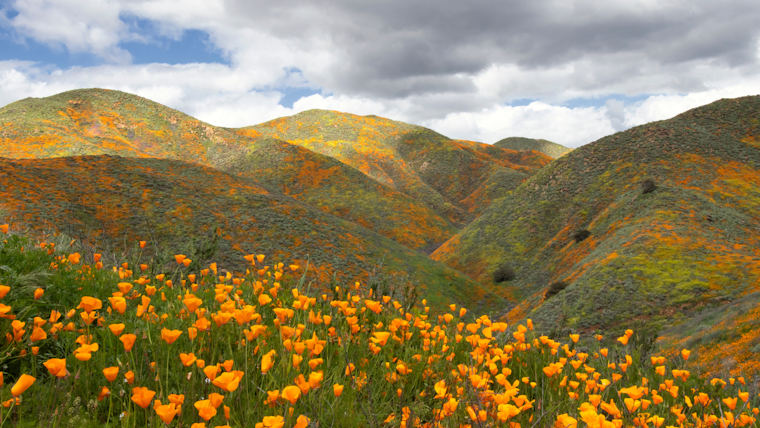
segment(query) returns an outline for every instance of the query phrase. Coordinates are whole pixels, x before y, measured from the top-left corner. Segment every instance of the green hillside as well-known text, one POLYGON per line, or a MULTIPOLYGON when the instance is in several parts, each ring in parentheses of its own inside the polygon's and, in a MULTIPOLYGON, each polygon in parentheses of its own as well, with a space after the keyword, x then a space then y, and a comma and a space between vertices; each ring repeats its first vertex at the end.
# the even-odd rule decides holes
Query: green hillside
POLYGON ((397 286, 413 284, 437 309, 453 300, 472 308, 489 305, 490 298, 483 288, 460 274, 368 229, 301 204, 289 197, 272 193, 252 180, 238 177, 210 168, 172 160, 127 158, 106 156, 75 156, 63 158, 16 160, 0 159, 0 212, 4 213, 5 221, 43 233, 63 232, 109 254, 134 251, 138 240, 148 241, 146 250, 165 262, 173 259, 173 254, 161 254, 160 249, 171 248, 193 258, 211 258, 209 243, 216 242, 220 268, 244 272, 247 265, 245 254, 263 254, 273 259, 305 266, 308 259, 310 266, 310 277, 324 287, 336 276, 340 283, 366 282, 371 271, 397 286))
POLYGON ((285 192, 320 209, 351 221, 360 221, 362 225, 414 249, 432 248, 451 237, 456 229, 422 202, 411 199, 357 175, 352 170, 316 153, 303 148, 296 156, 289 146, 278 146, 284 152, 277 154, 274 146, 253 143, 260 135, 255 132, 216 127, 144 98, 119 91, 96 89, 84 89, 66 92, 45 98, 28 98, 0 108, 0 149, 7 158, 44 158, 79 155, 106 155, 144 158, 149 157, 181 160, 215 168, 238 175, 262 179, 256 175, 266 169, 267 179, 285 192), (298 158, 297 164, 314 170, 294 171, 292 165, 275 168, 266 166, 267 161, 289 161, 298 158), (324 188, 307 183, 311 172, 323 178, 318 181, 324 188), (266 147, 266 153, 256 153, 257 147, 266 147), (351 203, 349 197, 361 200, 362 204, 351 203), (408 228, 408 224, 417 224, 419 228, 408 228), (305 187, 305 191, 293 190, 305 187))
MULTIPOLYGON (((373 116, 359 116, 326 110, 310 110, 292 116, 278 119, 244 129, 252 136, 258 135, 276 138, 334 158, 355 168, 374 179, 425 204, 455 225, 463 225, 475 217, 477 204, 462 202, 481 193, 486 193, 481 187, 500 175, 499 171, 510 170, 524 179, 552 160, 537 152, 526 156, 510 150, 479 147, 485 144, 452 140, 429 129, 373 116)), ((483 198, 482 203, 491 202, 483 198)))
POLYGON ((556 159, 574 150, 550 141, 542 139, 535 139, 520 137, 510 137, 501 140, 493 144, 494 146, 507 149, 521 151, 527 151, 534 150, 546 154, 552 158, 556 159))
POLYGON ((606 137, 581 147, 551 163, 514 190, 511 195, 495 202, 476 220, 430 256, 466 273, 483 284, 493 284, 493 272, 504 264, 516 272, 514 280, 500 283, 500 287, 513 301, 512 306, 504 308, 513 320, 528 316, 559 333, 616 330, 634 322, 653 330, 684 322, 698 309, 716 299, 733 299, 760 288, 760 162, 760 96, 721 101, 689 111, 672 119, 648 124, 606 137), (563 280, 569 285, 552 298, 543 297, 550 284, 563 280), (651 193, 644 190, 644 181, 651 178, 656 187, 651 193), (584 230, 591 232, 587 239, 575 240, 575 233, 584 230))

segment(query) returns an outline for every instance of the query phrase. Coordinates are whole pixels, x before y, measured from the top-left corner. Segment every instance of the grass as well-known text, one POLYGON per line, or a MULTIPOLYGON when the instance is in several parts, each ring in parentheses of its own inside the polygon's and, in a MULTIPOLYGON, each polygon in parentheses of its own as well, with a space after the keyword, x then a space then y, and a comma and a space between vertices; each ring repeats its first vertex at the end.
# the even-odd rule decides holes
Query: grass
POLYGON ((315 290, 302 273, 305 266, 286 266, 263 255, 246 255, 249 270, 243 275, 221 275, 214 264, 197 266, 178 255, 166 266, 149 266, 139 253, 114 266, 104 265, 97 253, 78 252, 60 239, 53 246, 13 232, 3 235, 0 252, 0 269, 1 305, 0 333, 7 337, 0 349, 4 385, 0 389, 0 426, 217 427, 333 426, 352 427, 409 426, 471 427, 596 426, 667 426, 705 424, 757 426, 758 401, 753 383, 740 377, 709 380, 688 372, 687 351, 673 359, 651 355, 635 331, 628 331, 607 349, 593 336, 546 337, 538 324, 508 325, 455 306, 436 314, 427 307, 394 300, 405 293, 395 286, 333 283, 328 293, 315 290), (128 351, 121 338, 134 333, 134 345, 128 351), (19 389, 17 382, 32 376, 34 381, 19 389), (114 371, 112 382, 104 375, 106 367, 114 371), (99 348, 83 358, 89 344, 99 348))

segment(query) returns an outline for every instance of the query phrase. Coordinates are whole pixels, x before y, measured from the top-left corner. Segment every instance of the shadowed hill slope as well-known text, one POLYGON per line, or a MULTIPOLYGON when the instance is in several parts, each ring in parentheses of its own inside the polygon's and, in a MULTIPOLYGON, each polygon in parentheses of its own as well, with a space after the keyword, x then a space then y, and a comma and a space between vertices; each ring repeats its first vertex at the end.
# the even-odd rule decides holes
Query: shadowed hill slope
POLYGON ((359 116, 326 110, 310 110, 292 116, 278 119, 241 130, 251 136, 267 136, 283 140, 335 158, 357 169, 372 178, 426 204, 454 224, 464 224, 471 219, 478 203, 484 203, 487 199, 477 199, 477 192, 486 193, 481 187, 506 175, 513 176, 516 172, 522 180, 552 160, 538 152, 527 155, 504 149, 486 149, 479 143, 457 142, 428 129, 374 116, 359 116))
POLYGON ((735 298, 760 288, 760 96, 721 101, 689 111, 672 119, 648 124, 606 137, 577 149, 551 163, 518 187, 510 197, 497 200, 477 219, 430 256, 466 273, 484 284, 491 284, 493 271, 505 264, 516 271, 516 279, 501 283, 501 289, 515 304, 508 316, 514 320, 528 315, 542 325, 552 325, 558 333, 617 329, 635 322, 653 329, 686 321, 693 312, 714 299, 735 298), (544 299, 549 284, 562 280, 570 285, 554 297, 544 299), (644 180, 651 179, 657 187, 651 192, 644 191, 644 180), (584 230, 591 232, 585 240, 575 233, 584 230))
POLYGON ((521 137, 510 137, 501 140, 493 144, 493 146, 511 150, 524 151, 534 150, 546 154, 552 158, 556 159, 574 150, 550 141, 542 139, 533 139, 521 137))
POLYGON ((114 155, 145 158, 149 157, 180 160, 213 167, 233 174, 260 179, 256 174, 266 172, 266 179, 290 195, 347 220, 358 221, 365 226, 414 249, 434 247, 451 237, 456 229, 426 205, 389 188, 372 184, 367 177, 352 173, 350 168, 303 148, 296 154, 290 146, 254 144, 250 131, 239 131, 212 126, 182 113, 141 97, 118 91, 95 89, 73 90, 42 99, 28 98, 0 108, 0 149, 6 158, 43 158, 78 155, 114 155), (292 166, 279 163, 277 168, 266 168, 265 162, 276 160, 287 162, 296 160, 298 165, 308 169, 297 173, 292 166), (320 179, 310 183, 310 173, 316 174, 320 179), (256 153, 258 147, 266 147, 266 153, 256 153), (349 203, 349 196, 364 203, 349 203), (409 228, 408 224, 417 224, 418 228, 409 228), (284 151, 277 155, 277 148, 284 151))
POLYGON ((407 275, 421 286, 420 294, 439 307, 452 299, 473 308, 490 303, 484 288, 457 272, 399 244, 367 229, 301 204, 286 196, 272 194, 252 180, 238 177, 210 168, 172 160, 127 158, 104 156, 77 156, 36 160, 12 160, 0 158, 0 208, 12 223, 25 225, 37 231, 59 230, 104 249, 117 250, 140 239, 156 244, 157 248, 190 249, 195 241, 213 236, 217 226, 224 235, 219 241, 220 267, 245 271, 244 254, 261 253, 274 260, 303 265, 308 257, 322 284, 336 274, 341 282, 367 279, 368 272, 382 264, 387 267, 386 273, 400 278, 407 275))
POLYGON ((455 234, 457 230, 427 206, 393 189, 374 180, 357 170, 335 159, 283 141, 269 138, 260 138, 248 145, 248 155, 233 168, 242 176, 253 178, 262 183, 279 189, 284 193, 323 211, 362 225, 413 249, 439 245, 455 234))

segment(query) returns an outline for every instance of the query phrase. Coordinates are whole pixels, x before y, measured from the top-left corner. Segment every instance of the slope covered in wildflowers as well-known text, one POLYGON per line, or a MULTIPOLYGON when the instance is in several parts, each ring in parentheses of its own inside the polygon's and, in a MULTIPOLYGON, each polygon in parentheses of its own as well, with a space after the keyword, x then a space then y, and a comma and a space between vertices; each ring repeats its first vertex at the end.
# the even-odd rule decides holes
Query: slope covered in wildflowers
POLYGON ((219 254, 219 267, 235 272, 245 272, 244 260, 236 256, 242 253, 264 253, 290 264, 309 265, 308 275, 322 286, 336 275, 339 281, 367 280, 370 274, 400 284, 419 284, 419 291, 426 291, 432 304, 440 309, 442 302, 457 301, 475 307, 489 304, 491 298, 484 288, 461 274, 368 229, 302 204, 291 198, 268 190, 252 180, 231 175, 214 169, 172 160, 128 158, 104 156, 72 156, 63 158, 14 160, 0 158, 0 209, 19 226, 29 227, 38 232, 63 232, 109 254, 133 250, 137 241, 147 241, 146 250, 156 259, 167 259, 157 250, 171 246, 200 262, 219 254))
POLYGON ((523 151, 534 150, 545 154, 555 159, 560 157, 574 150, 550 141, 542 139, 535 139, 519 137, 508 137, 493 144, 493 146, 512 150, 523 151))
POLYGON ((86 427, 303 428, 318 426, 365 427, 566 427, 616 428, 627 427, 756 427, 759 401, 755 382, 742 376, 708 379, 692 370, 690 349, 680 349, 676 356, 648 355, 633 344, 638 332, 628 329, 609 346, 600 345, 601 336, 550 337, 530 320, 516 326, 496 321, 455 304, 433 317, 425 306, 405 305, 393 292, 386 294, 359 282, 349 287, 334 286, 327 292, 315 291, 301 275, 302 265, 286 265, 263 254, 240 254, 249 271, 243 276, 220 275, 216 263, 189 262, 185 254, 174 254, 168 262, 156 263, 139 254, 110 263, 102 255, 63 240, 38 242, 16 233, 15 224, 0 224, 0 266, 14 268, 0 269, 0 350, 0 423, 22 427, 41 425, 86 427))
POLYGON ((515 189, 511 195, 494 203, 476 220, 430 256, 466 273, 483 284, 493 284, 496 269, 506 265, 514 271, 514 278, 498 284, 513 299, 508 319, 529 317, 564 334, 570 332, 614 331, 635 325, 655 332, 687 321, 700 310, 735 299, 760 289, 760 160, 760 96, 718 101, 667 120, 643 125, 587 144, 556 160, 515 189), (554 296, 545 297, 550 285, 561 280, 565 283, 554 296))
POLYGON ((539 152, 518 152, 475 142, 452 140, 429 129, 375 116, 361 116, 325 110, 310 110, 295 115, 274 120, 243 129, 254 135, 268 136, 286 141, 335 158, 357 169, 373 179, 426 204, 453 224, 462 225, 476 217, 479 208, 490 203, 494 196, 485 189, 492 182, 497 182, 499 196, 550 162, 551 158, 539 152))
POLYGON ((456 230, 454 226, 422 201, 403 195, 399 191, 380 182, 376 184, 369 176, 359 176, 348 166, 304 148, 296 152, 289 146, 254 142, 261 134, 251 130, 236 130, 214 126, 144 98, 119 91, 96 89, 70 91, 44 98, 28 98, 0 108, 0 148, 3 157, 17 159, 88 155, 102 155, 181 160, 272 183, 286 193, 321 210, 362 225, 413 249, 433 248, 451 237, 456 230), (304 169, 298 172, 293 169, 296 164, 304 169), (351 204, 349 198, 364 202, 351 204), (409 228, 408 224, 417 224, 418 228, 409 228))

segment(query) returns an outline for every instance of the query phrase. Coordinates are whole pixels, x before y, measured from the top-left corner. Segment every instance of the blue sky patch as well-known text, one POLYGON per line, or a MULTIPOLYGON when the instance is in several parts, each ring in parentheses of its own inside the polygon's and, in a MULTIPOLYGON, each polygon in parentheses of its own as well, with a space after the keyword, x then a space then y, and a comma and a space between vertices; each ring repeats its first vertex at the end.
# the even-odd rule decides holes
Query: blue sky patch
POLYGON ((612 94, 601 97, 583 98, 577 98, 569 100, 560 105, 573 109, 575 108, 600 107, 604 107, 607 101, 611 99, 621 101, 626 105, 630 105, 645 100, 651 96, 651 94, 634 96, 632 97, 621 94, 612 94))
POLYGON ((293 104, 301 98, 316 94, 320 94, 322 92, 318 89, 307 88, 299 87, 289 87, 285 88, 279 88, 276 90, 284 95, 280 100, 278 105, 288 108, 293 108, 293 104))

